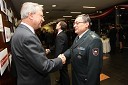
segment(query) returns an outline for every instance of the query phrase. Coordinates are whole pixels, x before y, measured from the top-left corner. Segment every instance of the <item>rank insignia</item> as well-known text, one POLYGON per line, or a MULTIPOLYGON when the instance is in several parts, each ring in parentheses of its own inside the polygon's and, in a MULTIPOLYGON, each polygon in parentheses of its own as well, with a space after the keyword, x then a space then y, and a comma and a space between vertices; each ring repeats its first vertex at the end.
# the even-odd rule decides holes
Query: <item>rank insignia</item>
POLYGON ((81 59, 82 58, 81 55, 76 56, 79 58, 77 59, 81 59))
POLYGON ((93 48, 92 51, 93 55, 96 56, 99 54, 99 49, 97 48, 93 48))

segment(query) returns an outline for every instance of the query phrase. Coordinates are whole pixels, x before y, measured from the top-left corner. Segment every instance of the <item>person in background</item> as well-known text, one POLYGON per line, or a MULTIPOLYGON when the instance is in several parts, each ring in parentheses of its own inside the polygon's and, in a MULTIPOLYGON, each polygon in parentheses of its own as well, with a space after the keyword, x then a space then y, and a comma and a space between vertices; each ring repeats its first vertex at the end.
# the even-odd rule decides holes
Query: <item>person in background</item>
POLYGON ((71 57, 72 74, 72 85, 100 85, 100 75, 103 63, 103 51, 102 42, 99 36, 94 32, 90 30, 90 22, 91 22, 90 18, 88 14, 81 14, 83 15, 78 15, 74 22, 74 26, 75 32, 76 33, 78 34, 75 39, 72 46, 65 52, 60 56, 66 56, 64 57, 69 58, 71 57))
POLYGON ((124 42, 124 37, 125 39, 124 34, 124 30, 122 26, 121 25, 117 25, 117 27, 116 27, 118 31, 117 34, 118 32, 119 45, 119 52, 122 53, 123 52, 124 42))
POLYGON ((113 54, 115 54, 116 49, 116 45, 117 35, 117 30, 114 25, 109 25, 109 28, 108 37, 110 40, 110 45, 111 49, 110 53, 113 54))
MULTIPOLYGON (((59 21, 56 26, 57 34, 55 41, 55 45, 49 49, 46 49, 46 53, 50 53, 49 52, 54 50, 55 49, 54 57, 56 58, 59 54, 61 54, 67 50, 68 48, 68 39, 66 34, 65 31, 67 27, 67 24, 63 21, 59 21)), ((55 80, 61 84, 59 85, 70 85, 70 81, 68 73, 68 65, 69 61, 68 61, 63 65, 62 69, 58 70, 60 71, 60 79, 58 80, 55 80)))
POLYGON ((53 43, 52 45, 54 37, 53 32, 50 32, 48 29, 45 34, 46 40, 46 48, 49 48, 53 46, 53 43))
POLYGON ((43 13, 42 9, 43 10, 42 6, 36 3, 30 2, 26 2, 22 5, 21 12, 21 22, 17 28, 11 40, 11 49, 13 61, 15 63, 17 75, 17 85, 51 85, 50 80, 49 73, 53 71, 55 71, 61 68, 62 68, 63 64, 65 64, 66 58, 61 56, 56 57, 58 58, 52 59, 48 59, 46 56, 44 48, 43 48, 41 43, 39 39, 35 33, 35 29, 36 30, 39 28, 41 28, 41 24, 44 22, 43 13))

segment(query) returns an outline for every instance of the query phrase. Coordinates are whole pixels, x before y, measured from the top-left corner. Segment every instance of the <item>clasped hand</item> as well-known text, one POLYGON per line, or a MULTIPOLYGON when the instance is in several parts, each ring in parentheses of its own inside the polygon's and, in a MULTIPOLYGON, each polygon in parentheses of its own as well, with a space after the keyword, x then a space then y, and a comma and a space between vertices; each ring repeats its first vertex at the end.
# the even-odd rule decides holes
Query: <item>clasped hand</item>
POLYGON ((64 54, 61 54, 57 57, 61 58, 63 64, 67 63, 66 62, 66 56, 65 58, 64 54))
POLYGON ((45 49, 45 53, 47 54, 50 53, 50 49, 45 49))

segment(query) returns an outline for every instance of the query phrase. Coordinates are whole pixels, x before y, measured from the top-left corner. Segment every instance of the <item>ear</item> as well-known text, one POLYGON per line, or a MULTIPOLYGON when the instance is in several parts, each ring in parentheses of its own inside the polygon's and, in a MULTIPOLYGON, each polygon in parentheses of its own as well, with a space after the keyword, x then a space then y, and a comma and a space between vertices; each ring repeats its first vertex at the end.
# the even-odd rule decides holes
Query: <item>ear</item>
POLYGON ((86 22, 85 25, 88 26, 89 26, 89 22, 86 22))
POLYGON ((31 19, 32 21, 33 17, 33 13, 29 13, 28 15, 29 19, 31 19))

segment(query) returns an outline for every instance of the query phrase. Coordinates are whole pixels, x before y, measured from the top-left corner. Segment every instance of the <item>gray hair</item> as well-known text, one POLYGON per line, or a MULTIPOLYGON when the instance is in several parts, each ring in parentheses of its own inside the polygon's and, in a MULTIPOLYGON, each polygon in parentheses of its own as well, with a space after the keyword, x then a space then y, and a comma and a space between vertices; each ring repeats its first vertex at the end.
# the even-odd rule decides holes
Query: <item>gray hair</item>
POLYGON ((43 9, 43 7, 37 3, 29 2, 25 2, 22 6, 20 14, 21 14, 21 19, 28 17, 29 12, 30 13, 34 13, 33 14, 37 12, 38 11, 42 11, 43 9))
POLYGON ((80 14, 82 15, 78 15, 77 18, 80 17, 82 17, 84 23, 85 22, 89 22, 91 25, 91 20, 88 14, 80 14))

